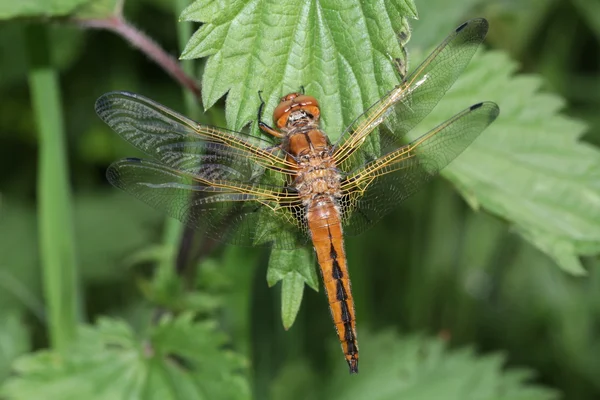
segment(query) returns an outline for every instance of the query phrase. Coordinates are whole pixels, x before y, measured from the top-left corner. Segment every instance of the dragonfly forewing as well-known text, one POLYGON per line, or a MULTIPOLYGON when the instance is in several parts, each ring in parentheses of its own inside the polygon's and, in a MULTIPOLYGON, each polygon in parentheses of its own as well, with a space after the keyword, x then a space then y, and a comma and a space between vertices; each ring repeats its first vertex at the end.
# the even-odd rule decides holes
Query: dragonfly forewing
POLYGON ((403 82, 374 104, 345 130, 336 146, 334 155, 341 170, 348 172, 365 162, 395 150, 403 145, 402 138, 426 116, 427 116, 457 79, 466 67, 485 37, 488 30, 488 22, 484 19, 473 19, 463 24, 448 36, 403 82), (368 142, 372 147, 364 145, 368 142), (379 132, 378 136, 372 132, 379 132))
POLYGON ((210 173, 212 167, 217 166, 224 172, 230 171, 229 179, 242 181, 255 180, 262 170, 270 169, 280 173, 291 174, 290 165, 282 155, 282 150, 266 140, 242 133, 200 124, 172 110, 143 96, 127 92, 112 92, 103 95, 96 101, 96 112, 112 129, 137 148, 167 165, 178 170, 194 173, 210 173))

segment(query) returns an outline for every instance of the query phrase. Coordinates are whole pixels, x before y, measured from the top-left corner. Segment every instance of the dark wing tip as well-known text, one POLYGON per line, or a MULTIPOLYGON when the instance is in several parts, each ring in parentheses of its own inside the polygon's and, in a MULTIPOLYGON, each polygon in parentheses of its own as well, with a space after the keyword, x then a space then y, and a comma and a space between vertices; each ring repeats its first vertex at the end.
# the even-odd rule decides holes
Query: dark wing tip
POLYGON ((489 22, 484 18, 476 18, 465 22, 458 27, 456 28, 455 32, 459 32, 463 30, 468 26, 473 26, 475 30, 476 29, 479 29, 486 34, 489 28, 489 22))
POLYGON ((469 107, 469 111, 474 111, 483 107, 487 110, 487 114, 489 115, 489 123, 487 124, 491 124, 499 115, 500 111, 499 106, 495 103, 490 101, 486 101, 484 102, 477 103, 469 107))
POLYGON ((492 120, 496 119, 498 116, 500 112, 499 106, 495 103, 491 101, 483 101, 485 102, 481 102, 471 105, 469 108, 470 111, 474 111, 483 107, 484 108, 488 110, 489 110, 489 114, 492 120))
POLYGON ((119 163, 126 160, 122 160, 114 163, 110 165, 107 169, 105 174, 107 181, 116 187, 122 189, 119 182, 120 173, 119 172, 119 163))
POLYGON ((113 163, 107 168, 106 173, 106 177, 109 182, 114 186, 120 189, 124 189, 121 179, 124 171, 126 171, 128 166, 132 164, 140 164, 144 163, 144 160, 139 158, 133 157, 129 157, 117 161, 113 163))
POLYGON ((458 32, 459 32, 463 29, 468 25, 468 22, 465 22, 462 24, 458 27, 457 27, 455 31, 458 32))
POLYGON ((113 92, 108 92, 102 95, 96 100, 95 105, 95 110, 99 117, 104 120, 104 112, 113 102, 115 97, 126 97, 139 98, 139 95, 131 92, 125 91, 111 91, 113 92))
POLYGON ((471 112, 472 111, 477 109, 481 107, 484 104, 481 102, 476 104, 475 104, 470 107, 471 112))

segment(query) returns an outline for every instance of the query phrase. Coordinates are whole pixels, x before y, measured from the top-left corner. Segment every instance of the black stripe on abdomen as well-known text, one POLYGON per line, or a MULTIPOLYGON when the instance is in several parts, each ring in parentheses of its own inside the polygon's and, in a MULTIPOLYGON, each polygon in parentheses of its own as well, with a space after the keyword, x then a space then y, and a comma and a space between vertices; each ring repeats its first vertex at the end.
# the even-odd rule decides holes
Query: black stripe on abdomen
POLYGON ((347 354, 350 355, 356 354, 357 350, 355 344, 355 338, 351 323, 352 321, 348 303, 347 301, 348 297, 342 280, 343 276, 343 273, 337 259, 338 255, 333 244, 333 241, 330 234, 331 245, 330 250, 330 255, 332 263, 332 276, 336 281, 336 298, 340 303, 342 320, 344 328, 343 336, 347 347, 347 354))

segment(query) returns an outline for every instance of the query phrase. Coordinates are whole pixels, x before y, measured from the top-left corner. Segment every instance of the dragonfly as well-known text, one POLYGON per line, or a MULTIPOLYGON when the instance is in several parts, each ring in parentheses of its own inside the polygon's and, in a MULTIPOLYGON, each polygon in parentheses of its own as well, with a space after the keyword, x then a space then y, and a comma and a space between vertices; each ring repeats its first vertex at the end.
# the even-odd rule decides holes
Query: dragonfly
POLYGON ((470 106, 421 136, 407 143, 404 136, 429 113, 461 74, 484 39, 488 29, 488 22, 482 18, 467 21, 454 30, 411 74, 354 120, 333 144, 320 126, 320 107, 317 98, 301 92, 284 95, 273 112, 274 128, 261 121, 263 101, 258 113, 258 127, 264 133, 261 137, 198 123, 143 96, 127 92, 109 92, 96 101, 96 114, 124 139, 155 159, 127 158, 114 163, 107 169, 107 178, 113 185, 197 229, 210 238, 242 246, 272 246, 279 249, 292 249, 313 244, 336 332, 351 374, 358 372, 359 351, 356 330, 356 318, 344 244, 344 236, 361 234, 434 177, 480 135, 499 116, 499 108, 494 102, 482 102, 470 106))

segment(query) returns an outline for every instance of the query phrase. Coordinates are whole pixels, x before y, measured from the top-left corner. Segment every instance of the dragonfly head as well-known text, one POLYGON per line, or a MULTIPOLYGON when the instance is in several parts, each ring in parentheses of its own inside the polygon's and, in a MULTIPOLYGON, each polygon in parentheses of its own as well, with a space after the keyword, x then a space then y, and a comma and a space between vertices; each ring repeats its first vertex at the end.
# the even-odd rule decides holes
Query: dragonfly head
POLYGON ((314 97, 298 93, 291 93, 281 98, 279 105, 275 109, 273 113, 273 118, 276 125, 279 129, 284 130, 295 127, 304 126, 310 124, 318 124, 320 114, 320 110, 318 102, 314 97))

